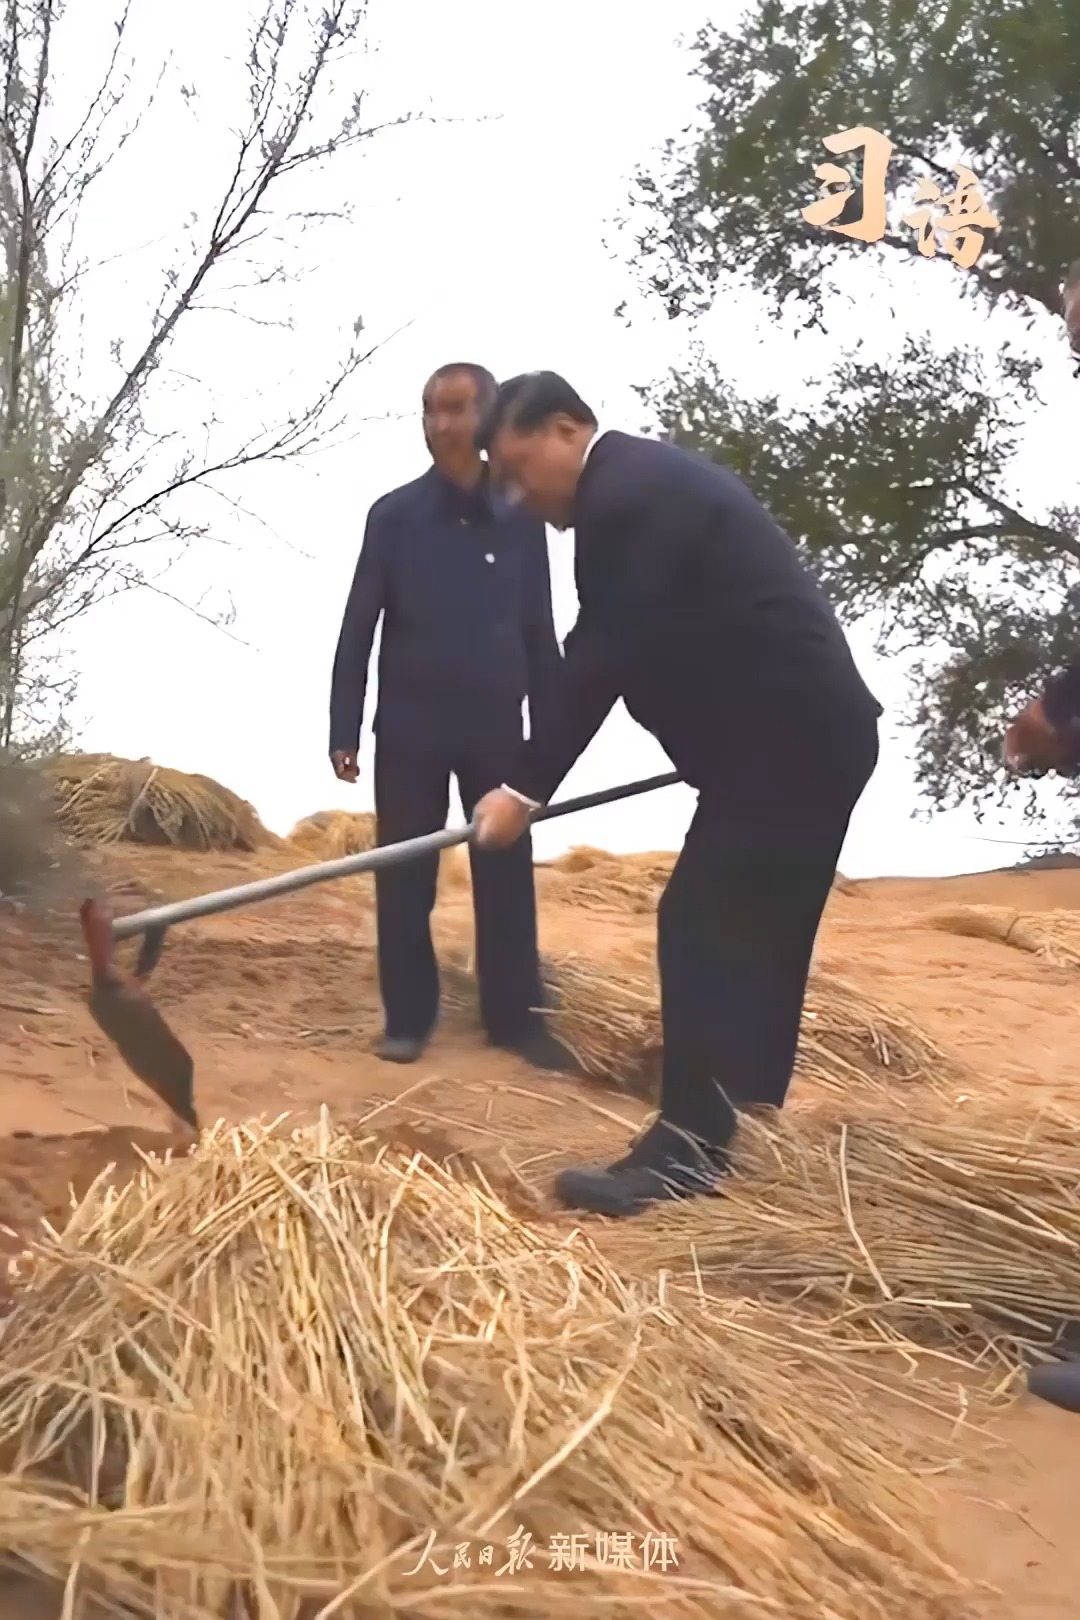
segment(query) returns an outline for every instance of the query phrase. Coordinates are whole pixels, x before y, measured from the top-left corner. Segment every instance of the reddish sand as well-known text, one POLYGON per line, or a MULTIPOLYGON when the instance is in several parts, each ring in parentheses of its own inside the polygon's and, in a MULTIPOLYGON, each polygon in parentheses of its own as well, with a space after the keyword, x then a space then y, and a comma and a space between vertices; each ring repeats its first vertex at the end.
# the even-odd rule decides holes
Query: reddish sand
MULTIPOLYGON (((538 1075, 483 1048, 464 1020, 450 1020, 416 1069, 390 1070, 366 1053, 379 1026, 370 899, 361 881, 178 931, 154 980, 157 1001, 197 1054, 199 1106, 204 1120, 309 1111, 321 1103, 345 1115, 404 1094, 397 1116, 431 1126, 484 1154, 502 1152, 535 1168, 608 1153, 642 1115, 636 1104, 610 1094, 538 1075)), ((834 897, 818 957, 873 994, 896 1003, 980 1074, 1042 1097, 1080 1097, 1080 976, 994 942, 955 937, 919 926, 919 913, 944 904, 987 903, 1027 910, 1080 909, 1080 872, 1036 872, 929 881, 881 880, 834 897)), ((41 1217, 61 1223, 71 1200, 112 1164, 127 1169, 143 1151, 171 1140, 164 1114, 122 1068, 83 1008, 85 965, 70 917, 34 924, 0 917, 0 1245, 12 1250, 41 1217)), ((1024 1400, 1000 1422, 994 1445, 942 1485, 942 1518, 956 1561, 999 1586, 1003 1602, 988 1601, 986 1613, 1024 1620, 1075 1620, 1080 1557, 1074 1525, 1080 1490, 1080 1422, 1024 1400)), ((540 874, 543 941, 548 949, 638 954, 649 945, 652 919, 585 911, 560 902, 563 878, 540 874)), ((137 851, 122 862, 135 900, 233 884, 255 874, 255 860, 237 856, 198 860, 164 851, 137 851)), ((440 899, 438 933, 459 943, 468 936, 469 896, 460 887, 440 899)), ((53 1620, 55 1603, 38 1609, 31 1594, 0 1591, 0 1620, 53 1620)))

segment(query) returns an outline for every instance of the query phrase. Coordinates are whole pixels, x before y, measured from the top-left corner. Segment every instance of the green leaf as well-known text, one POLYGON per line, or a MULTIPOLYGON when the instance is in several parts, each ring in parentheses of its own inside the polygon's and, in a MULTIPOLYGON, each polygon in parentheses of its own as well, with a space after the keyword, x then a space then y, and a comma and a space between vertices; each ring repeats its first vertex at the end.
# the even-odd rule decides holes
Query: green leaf
MULTIPOLYGON (((698 122, 637 178, 634 261, 646 286, 672 316, 707 312, 720 286, 743 280, 773 305, 829 330, 834 269, 854 254, 889 259, 914 278, 927 270, 900 218, 916 179, 927 175, 945 187, 958 160, 970 163, 1000 224, 973 269, 956 272, 965 295, 1046 321, 1061 314, 1061 284, 1080 247, 1080 11, 1044 0, 815 0, 802 4, 760 0, 730 34, 708 26, 694 47, 705 96, 698 122), (805 223, 800 210, 818 194, 813 169, 828 158, 822 137, 861 125, 873 127, 893 140, 889 226, 881 244, 865 245, 805 223)), ((1037 364, 1002 344, 991 359, 910 335, 889 363, 867 363, 847 353, 811 396, 790 407, 777 396, 741 399, 717 362, 702 355, 640 394, 668 434, 733 468, 789 531, 848 621, 874 614, 881 649, 914 653, 914 684, 905 717, 918 729, 918 780, 936 804, 978 803, 1028 790, 1003 778, 1000 759, 1002 726, 1049 672, 1080 652, 1080 509, 1049 509, 1038 494, 1014 489, 1011 469, 1032 404, 1037 364)))

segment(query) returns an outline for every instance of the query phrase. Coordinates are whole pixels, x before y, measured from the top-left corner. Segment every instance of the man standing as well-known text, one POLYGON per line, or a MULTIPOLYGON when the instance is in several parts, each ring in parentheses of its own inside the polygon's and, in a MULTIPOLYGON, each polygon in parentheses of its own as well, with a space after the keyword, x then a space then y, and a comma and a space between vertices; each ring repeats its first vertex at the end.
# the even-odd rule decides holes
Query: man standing
MULTIPOLYGON (((1054 772, 1066 777, 1080 776, 1080 659, 1078 655, 1045 682, 1041 695, 1031 700, 1007 727, 1004 740, 1004 757, 1007 768, 1014 772, 1036 776, 1054 772)), ((1062 287, 1062 313, 1074 360, 1080 365, 1080 260, 1075 260, 1068 270, 1062 287)))
MULTIPOLYGON (((440 367, 423 391, 423 428, 433 465, 422 477, 382 497, 371 508, 338 642, 332 677, 330 755, 338 779, 355 783, 368 668, 376 626, 382 617, 374 780, 378 843, 388 845, 445 827, 451 774, 456 777, 465 813, 501 780, 522 741, 522 703, 528 696, 531 725, 546 727, 562 660, 553 625, 545 527, 541 521, 509 506, 490 486, 475 440, 480 408, 491 405, 497 387, 490 372, 462 362, 440 367)), ((566 1056, 536 1011, 542 1004, 531 844, 524 840, 503 852, 471 850, 480 1010, 491 1042, 516 1051, 541 1067, 563 1067, 566 1056)), ((429 923, 437 888, 438 855, 376 874, 380 987, 385 1011, 385 1033, 375 1050, 387 1061, 406 1063, 418 1059, 438 1018, 439 983, 429 923)))
MULTIPOLYGON (((1006 728, 1004 756, 1008 770, 1038 778, 1053 772, 1067 779, 1080 775, 1080 659, 1076 659, 1046 680, 1041 696, 1032 700, 1006 728)), ((1059 1359, 1034 1366, 1028 1373, 1028 1389, 1033 1395, 1063 1410, 1080 1414, 1080 1322, 1069 1322, 1056 1348, 1059 1359)))
POLYGON ((1006 766, 1015 773, 1038 776, 1054 772, 1065 777, 1080 775, 1080 659, 1076 659, 1046 681, 1042 695, 1030 701, 1006 729, 1004 752, 1006 766))
POLYGON ((657 738, 684 779, 699 791, 698 809, 658 910, 658 934, 664 1049, 659 1120, 621 1161, 604 1169, 563 1171, 555 1186, 565 1204, 613 1215, 634 1213, 653 1200, 712 1187, 725 1167, 738 1107, 781 1106, 789 1086, 812 950, 852 810, 876 766, 879 707, 860 677, 832 608, 799 559, 795 546, 736 477, 714 462, 662 442, 599 430, 593 413, 562 377, 544 371, 504 382, 480 432, 497 479, 540 517, 575 532, 579 616, 565 646, 564 703, 550 721, 544 716, 499 788, 479 803, 476 820, 482 847, 506 847, 525 833, 531 812, 549 799, 621 694, 631 715, 657 738))
MULTIPOLYGON (((1065 778, 1080 776, 1080 658, 1075 658, 1046 681, 1041 695, 1031 700, 1007 728, 1004 741, 1005 764, 1012 771, 1039 777, 1053 771, 1065 778)), ((1028 1388, 1033 1395, 1061 1409, 1080 1414, 1080 1323, 1069 1323, 1060 1344, 1061 1359, 1036 1366, 1028 1374, 1028 1388)), ((1080 369, 1080 259, 1071 265, 1063 285, 1063 316, 1074 359, 1080 369)))

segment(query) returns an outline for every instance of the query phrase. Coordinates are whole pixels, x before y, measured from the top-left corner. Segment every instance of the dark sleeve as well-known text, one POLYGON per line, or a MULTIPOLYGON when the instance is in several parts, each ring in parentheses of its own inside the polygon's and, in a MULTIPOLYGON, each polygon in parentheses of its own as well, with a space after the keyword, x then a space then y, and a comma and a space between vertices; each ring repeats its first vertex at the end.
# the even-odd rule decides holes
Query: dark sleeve
POLYGON ((369 665, 375 631, 386 601, 386 518, 374 507, 369 514, 362 545, 344 614, 333 666, 330 707, 330 752, 355 752, 359 746, 369 665))
POLYGON ((529 536, 526 576, 525 632, 530 730, 548 729, 554 721, 559 685, 563 671, 562 654, 554 627, 546 530, 543 524, 537 524, 529 536))
POLYGON ((1055 727, 1062 728, 1080 717, 1080 658, 1076 658, 1047 682, 1043 693, 1043 706, 1047 717, 1055 727))
POLYGON ((523 745, 505 784, 538 804, 546 804, 600 728, 620 696, 618 668, 611 643, 585 614, 581 614, 567 638, 557 701, 531 730, 530 738, 523 745))
MULTIPOLYGON (((589 565, 591 587, 585 592, 579 573, 580 615, 566 642, 559 698, 551 724, 536 729, 520 753, 506 785, 539 804, 547 802, 598 731, 620 696, 624 662, 650 633, 657 616, 678 611, 679 583, 691 544, 662 512, 658 517, 644 501, 633 516, 626 508, 625 489, 617 492, 622 511, 607 517, 606 530, 613 538, 589 565)), ((579 528, 578 547, 591 543, 579 528)))

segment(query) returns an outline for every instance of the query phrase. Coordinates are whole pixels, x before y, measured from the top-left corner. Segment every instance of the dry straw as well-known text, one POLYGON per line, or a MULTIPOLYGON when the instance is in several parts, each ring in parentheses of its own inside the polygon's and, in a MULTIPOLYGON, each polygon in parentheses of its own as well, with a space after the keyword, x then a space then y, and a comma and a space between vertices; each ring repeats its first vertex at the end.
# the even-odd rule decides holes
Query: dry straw
POLYGON ((1080 1121, 1058 1113, 1011 1113, 998 1105, 988 1117, 966 1118, 940 1108, 929 1119, 862 1112, 845 1116, 827 1105, 743 1124, 733 1173, 720 1199, 701 1200, 665 1211, 648 1225, 619 1230, 605 1247, 620 1264, 671 1268, 674 1273, 710 1280, 723 1291, 827 1312, 835 1329, 895 1340, 898 1333, 928 1347, 951 1345, 979 1355, 993 1346, 1010 1356, 1018 1343, 1044 1344, 1080 1313, 1080 1121))
POLYGON ((280 847, 280 841, 263 826, 252 806, 212 779, 155 766, 150 760, 130 761, 107 755, 81 754, 55 757, 44 765, 55 794, 58 823, 71 838, 81 844, 108 845, 123 841, 201 851, 239 850, 246 851, 280 847))
MULTIPOLYGON (((551 1023, 588 1076, 648 1101, 657 1100, 662 1049, 659 991, 654 966, 624 959, 603 964, 576 953, 547 957, 544 968, 552 1002, 551 1023)), ((916 1083, 944 1089, 960 1072, 933 1041, 898 1009, 876 1002, 846 980, 815 970, 810 979, 796 1064, 796 1075, 843 1095, 853 1087, 896 1093, 897 1088, 916 1083)), ((476 994, 460 957, 451 962, 443 983, 448 1004, 458 1009, 473 1006, 476 994)))
POLYGON ((855 1422, 851 1392, 819 1362, 813 1373, 780 1347, 756 1357, 732 1325, 629 1288, 579 1235, 520 1221, 483 1180, 332 1127, 325 1115, 317 1128, 216 1129, 188 1160, 148 1168, 123 1192, 94 1187, 63 1238, 42 1244, 7 1332, 0 1390, 0 1546, 81 1594, 104 1596, 107 1612, 196 1620, 308 1620, 529 1615, 680 1620, 958 1620, 967 1590, 935 1553, 923 1487, 875 1442, 875 1422, 855 1422), (546 1556, 554 1538, 576 1536, 584 1568, 559 1571, 546 1556), (634 1567, 622 1570, 601 1556, 608 1536, 632 1537, 634 1567), (508 1568, 518 1530, 532 1538, 532 1567, 508 1568), (454 1549, 467 1543, 472 1566, 454 1566, 454 1549), (642 1568, 645 1539, 659 1563, 642 1568))
MULTIPOLYGON (((678 853, 673 850, 619 855, 590 846, 576 846, 546 865, 557 875, 557 897, 561 903, 589 909, 601 909, 634 915, 653 913, 670 876, 678 853)), ((833 886, 836 891, 846 894, 855 892, 854 885, 838 874, 833 886)))
MULTIPOLYGON (((329 860, 366 852, 375 847, 377 841, 375 815, 371 812, 348 812, 333 810, 317 812, 296 824, 288 836, 287 846, 316 861, 329 860)), ((468 888, 470 880, 468 854, 464 848, 456 847, 441 852, 438 871, 438 894, 440 899, 457 890, 468 888)))
POLYGON ((287 844, 319 859, 332 859, 365 852, 373 848, 376 842, 375 815, 371 812, 348 812, 337 810, 319 811, 299 821, 290 832, 287 839, 287 844))
POLYGON ((607 909, 633 915, 653 912, 670 876, 676 857, 675 852, 661 851, 619 856, 587 846, 577 846, 550 864, 561 878, 557 891, 560 902, 589 909, 607 909))
POLYGON ((938 909, 918 919, 927 926, 957 935, 999 942, 1040 957, 1056 966, 1080 967, 1080 912, 1064 910, 1023 913, 1010 908, 984 905, 970 905, 938 909))

